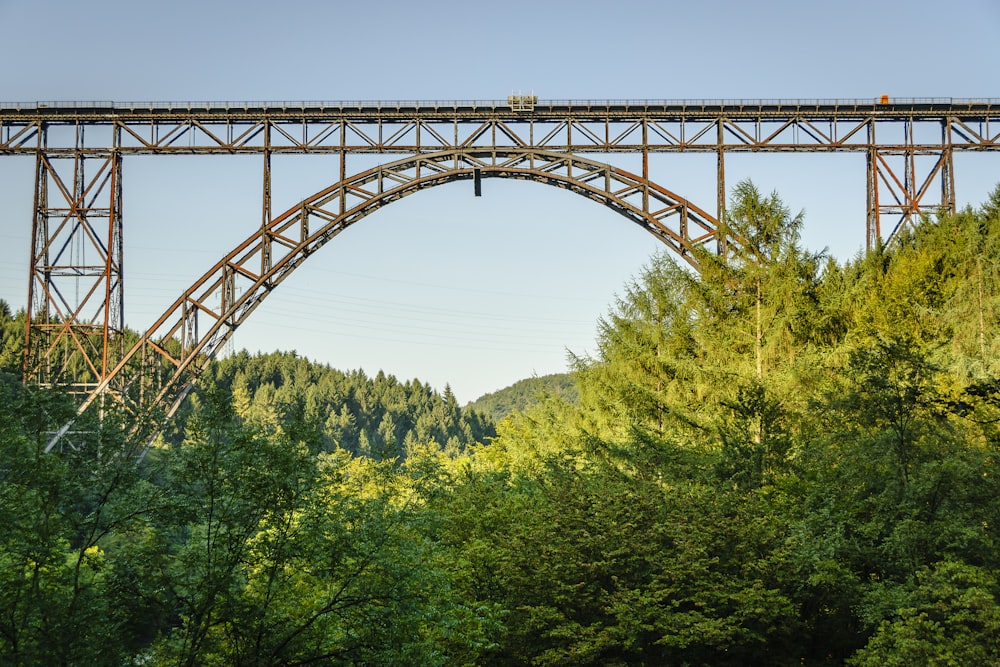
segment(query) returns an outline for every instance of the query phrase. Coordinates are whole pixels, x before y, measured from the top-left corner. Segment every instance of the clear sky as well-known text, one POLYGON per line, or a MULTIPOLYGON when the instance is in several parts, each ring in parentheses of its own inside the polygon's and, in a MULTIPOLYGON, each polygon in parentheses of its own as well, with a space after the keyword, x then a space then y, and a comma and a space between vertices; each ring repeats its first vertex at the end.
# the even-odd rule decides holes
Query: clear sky
MULTIPOLYGON (((1000 98, 1000 0, 840 0, 554 1, 550 0, 370 2, 172 0, 169 4, 116 0, 0 0, 4 61, 0 71, 0 101, 482 100, 502 99, 512 92, 533 92, 543 99, 870 99, 884 93, 899 97, 1000 98)), ((592 351, 596 320, 659 246, 654 238, 602 206, 544 185, 494 180, 484 181, 484 197, 474 198, 469 183, 441 186, 386 206, 336 238, 285 281, 237 333, 231 345, 253 351, 283 348, 342 369, 384 370, 402 380, 416 377, 442 390, 448 382, 462 403, 526 377, 565 370, 568 349, 580 355, 592 351)), ((142 331, 193 281, 260 223, 261 161, 254 157, 130 158, 124 161, 126 321, 142 331)), ((749 177, 764 191, 776 190, 793 211, 805 210, 805 245, 847 260, 864 244, 865 168, 862 156, 754 155, 727 157, 727 184, 749 177)), ((0 156, 0 296, 16 309, 25 306, 29 256, 33 161, 0 156)), ((319 157, 276 157, 273 164, 275 214, 334 181, 332 166, 319 157)), ((710 211, 714 209, 714 160, 692 155, 654 165, 654 179, 710 211)), ((978 206, 1000 179, 1000 154, 956 156, 958 204, 978 206)))

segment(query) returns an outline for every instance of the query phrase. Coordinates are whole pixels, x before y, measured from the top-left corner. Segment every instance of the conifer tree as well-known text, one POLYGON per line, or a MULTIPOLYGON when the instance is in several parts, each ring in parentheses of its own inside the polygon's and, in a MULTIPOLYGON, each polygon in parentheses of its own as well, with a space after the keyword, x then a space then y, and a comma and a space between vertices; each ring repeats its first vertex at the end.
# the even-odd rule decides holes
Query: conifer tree
POLYGON ((638 277, 626 286, 624 295, 618 298, 612 310, 598 322, 598 357, 594 359, 575 357, 574 364, 581 381, 582 402, 584 406, 606 416, 601 421, 608 432, 621 434, 635 428, 663 439, 671 429, 688 418, 687 413, 698 398, 692 386, 692 364, 697 362, 692 340, 689 292, 692 278, 668 255, 661 253, 654 256, 638 277))
POLYGON ((809 324, 815 312, 820 255, 807 254, 798 243, 805 214, 792 215, 776 192, 764 197, 751 181, 743 181, 735 187, 727 214, 719 230, 731 240, 724 255, 714 255, 702 250, 699 256, 700 278, 695 281, 697 336, 707 385, 714 387, 715 427, 722 442, 724 458, 721 469, 725 474, 748 483, 758 483, 783 466, 790 449, 788 429, 794 398, 794 361, 812 335, 809 324))

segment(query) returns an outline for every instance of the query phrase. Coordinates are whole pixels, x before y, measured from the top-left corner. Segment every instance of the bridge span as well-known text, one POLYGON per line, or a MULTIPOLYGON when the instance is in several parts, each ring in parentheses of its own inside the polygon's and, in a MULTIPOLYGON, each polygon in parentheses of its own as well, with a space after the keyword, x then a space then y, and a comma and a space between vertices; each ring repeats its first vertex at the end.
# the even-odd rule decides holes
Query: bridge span
POLYGON ((688 262, 696 265, 696 247, 726 242, 717 236, 717 221, 725 214, 727 154, 768 152, 856 153, 865 155, 867 194, 866 245, 890 241, 926 214, 955 211, 954 151, 1000 151, 1000 99, 897 99, 884 96, 867 100, 546 100, 520 95, 495 101, 218 102, 0 102, 0 156, 32 155, 36 164, 24 374, 27 382, 69 386, 82 397, 81 410, 109 396, 137 414, 158 410, 171 415, 208 361, 239 325, 288 273, 343 229, 379 207, 427 187, 454 180, 471 179, 478 190, 481 178, 500 177, 533 180, 564 188, 608 206, 648 230, 688 262), (125 349, 121 162, 130 155, 256 154, 261 156, 260 220, 252 222, 253 232, 186 291, 129 349, 125 349), (271 198, 271 157, 283 154, 326 154, 339 156, 339 180, 285 212, 273 214, 271 198), (649 155, 658 153, 709 153, 716 158, 716 201, 705 209, 668 189, 651 174, 649 155), (350 169, 351 155, 385 154, 384 163, 355 173, 350 169), (612 164, 618 154, 640 155, 640 169, 626 170, 612 164), (84 247, 83 255, 65 252, 69 247, 84 247))

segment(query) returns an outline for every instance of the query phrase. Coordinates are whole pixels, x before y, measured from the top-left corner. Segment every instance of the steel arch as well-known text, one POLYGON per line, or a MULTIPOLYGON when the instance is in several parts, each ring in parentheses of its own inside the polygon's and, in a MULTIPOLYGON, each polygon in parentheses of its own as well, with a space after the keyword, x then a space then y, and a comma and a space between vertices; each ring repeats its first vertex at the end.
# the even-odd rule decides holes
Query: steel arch
MULTIPOLYGON (((77 415, 87 410, 98 397, 112 397, 135 417, 135 429, 140 438, 155 433, 162 420, 173 415, 211 359, 247 317, 295 268, 344 229, 385 205, 426 188, 458 180, 500 177, 537 181, 572 191, 605 205, 643 227, 697 269, 697 249, 719 240, 717 219, 685 199, 637 174, 572 154, 521 147, 486 150, 457 149, 417 155, 371 168, 342 180, 300 202, 254 232, 191 285, 135 343, 112 370, 82 402, 77 415)), ((47 451, 55 447, 72 425, 67 423, 48 443, 47 451)))

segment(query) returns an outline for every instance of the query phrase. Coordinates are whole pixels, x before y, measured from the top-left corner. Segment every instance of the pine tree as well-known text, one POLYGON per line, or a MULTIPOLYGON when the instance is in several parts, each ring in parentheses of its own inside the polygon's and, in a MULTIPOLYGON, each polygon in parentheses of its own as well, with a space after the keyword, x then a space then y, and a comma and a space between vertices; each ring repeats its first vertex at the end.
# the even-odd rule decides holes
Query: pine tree
POLYGON ((574 366, 580 380, 582 402, 585 408, 605 416, 599 419, 609 433, 623 434, 635 428, 663 439, 673 426, 690 418, 687 413, 697 402, 697 389, 692 386, 691 365, 697 362, 692 340, 689 293, 692 277, 664 252, 654 256, 638 277, 626 286, 624 295, 618 298, 613 309, 598 322, 597 359, 574 357, 574 366))
POLYGON ((696 336, 712 386, 716 386, 717 428, 723 447, 724 458, 721 469, 725 474, 754 485, 782 468, 789 454, 789 418, 795 402, 795 360, 813 335, 809 324, 816 312, 820 255, 808 254, 798 245, 804 214, 792 215, 776 193, 764 197, 749 180, 737 184, 720 231, 732 239, 726 255, 715 256, 703 251, 700 256, 701 275, 696 289, 699 326, 696 336))

